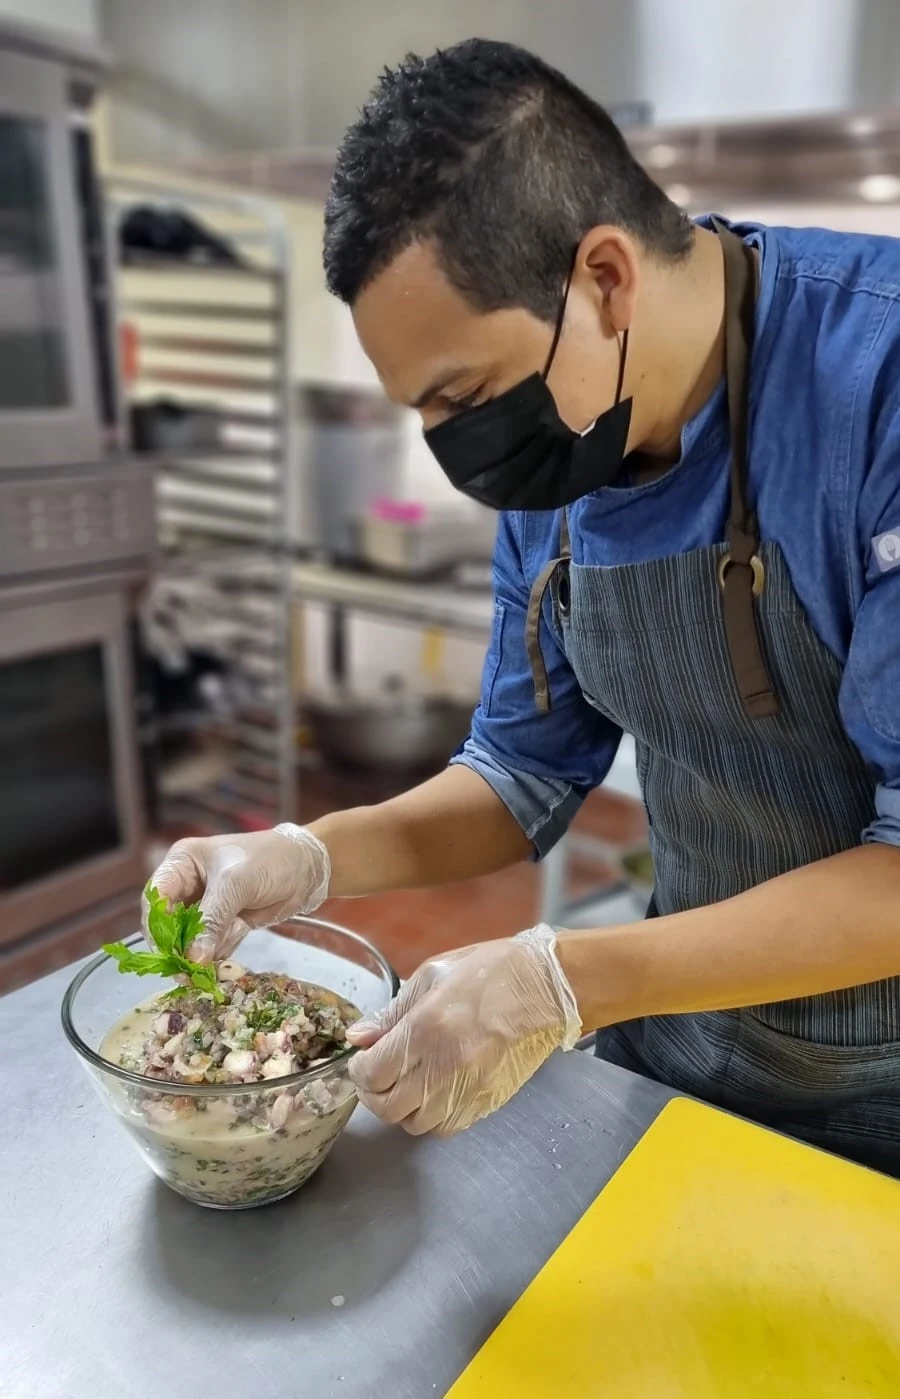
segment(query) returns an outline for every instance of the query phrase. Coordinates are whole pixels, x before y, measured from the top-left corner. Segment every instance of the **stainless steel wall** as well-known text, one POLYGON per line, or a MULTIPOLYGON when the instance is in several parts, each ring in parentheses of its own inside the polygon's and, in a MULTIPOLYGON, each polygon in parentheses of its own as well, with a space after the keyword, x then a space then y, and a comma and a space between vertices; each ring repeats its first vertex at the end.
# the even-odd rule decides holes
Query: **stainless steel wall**
POLYGON ((101 33, 120 60, 111 133, 118 159, 162 163, 218 153, 308 146, 333 148, 382 66, 411 49, 425 51, 472 34, 511 39, 537 50, 606 104, 641 98, 654 105, 658 122, 687 121, 892 104, 900 98, 900 4, 895 0, 664 0, 152 0, 99 0, 101 33))
POLYGON ((636 92, 633 0, 452 0, 152 0, 100 0, 102 36, 118 59, 111 128, 112 153, 122 161, 162 163, 218 153, 311 146, 334 147, 383 66, 410 50, 427 51, 474 34, 512 39, 538 51, 608 103, 628 99, 636 92))

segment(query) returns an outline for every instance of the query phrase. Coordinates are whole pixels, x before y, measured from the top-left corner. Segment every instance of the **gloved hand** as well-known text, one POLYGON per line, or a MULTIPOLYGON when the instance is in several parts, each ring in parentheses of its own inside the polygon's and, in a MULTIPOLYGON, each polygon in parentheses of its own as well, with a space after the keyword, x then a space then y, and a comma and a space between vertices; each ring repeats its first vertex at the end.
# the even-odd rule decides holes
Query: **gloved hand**
POLYGON ((443 1136, 462 1130, 505 1104, 556 1048, 573 1049, 582 1031, 575 997, 558 961, 554 930, 542 925, 513 937, 476 945, 425 961, 379 1018, 360 1021, 347 1032, 351 1042, 365 1049, 349 1061, 349 1072, 364 1105, 385 1121, 401 1124, 411 1135, 433 1131, 443 1136))
POLYGON ((206 928, 187 951, 191 959, 200 962, 220 961, 228 958, 251 927, 270 925, 290 915, 313 912, 327 899, 332 865, 326 847, 309 829, 287 823, 268 831, 182 840, 173 845, 150 882, 170 903, 199 901, 206 928))

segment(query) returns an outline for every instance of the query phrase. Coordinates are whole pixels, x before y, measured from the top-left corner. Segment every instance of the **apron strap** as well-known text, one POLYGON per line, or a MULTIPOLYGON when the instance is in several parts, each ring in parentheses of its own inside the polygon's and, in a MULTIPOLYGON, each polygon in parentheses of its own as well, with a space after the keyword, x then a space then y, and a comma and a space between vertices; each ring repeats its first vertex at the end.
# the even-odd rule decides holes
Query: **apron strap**
MULTIPOLYGON (((752 720, 779 713, 779 703, 766 666, 757 625, 755 601, 765 587, 765 569, 759 552, 760 542, 757 518, 748 505, 748 442, 750 357, 753 340, 756 295, 755 270, 751 254, 739 238, 715 219, 713 223, 723 249, 725 284, 725 358, 730 440, 731 504, 726 533, 727 548, 719 563, 718 580, 722 595, 723 619, 729 653, 744 712, 752 720)), ((567 513, 563 509, 560 528, 560 556, 545 565, 531 588, 526 623, 526 643, 538 710, 544 714, 551 710, 552 698, 540 641, 540 626, 544 599, 562 567, 572 558, 567 513)))
POLYGON ((571 556, 571 548, 566 509, 562 513, 560 529, 560 556, 549 561, 539 573, 531 589, 526 619, 526 646, 533 682, 536 705, 540 713, 549 713, 553 707, 549 681, 540 640, 540 628, 543 604, 548 588, 552 586, 560 569, 568 562, 571 556))
POLYGON ((731 505, 726 534, 727 548, 719 564, 718 579, 722 594, 723 618, 730 658, 744 711, 751 720, 778 714, 779 705, 762 650, 754 602, 765 587, 765 569, 759 553, 760 544, 758 522, 747 501, 750 354, 753 340, 756 292, 755 273, 751 255, 741 240, 717 221, 713 221, 723 249, 726 292, 725 333, 726 378, 730 435, 731 505))
POLYGON ((563 508, 561 517, 560 528, 560 553, 561 561, 569 562, 571 559, 571 543, 568 522, 567 508, 563 508))

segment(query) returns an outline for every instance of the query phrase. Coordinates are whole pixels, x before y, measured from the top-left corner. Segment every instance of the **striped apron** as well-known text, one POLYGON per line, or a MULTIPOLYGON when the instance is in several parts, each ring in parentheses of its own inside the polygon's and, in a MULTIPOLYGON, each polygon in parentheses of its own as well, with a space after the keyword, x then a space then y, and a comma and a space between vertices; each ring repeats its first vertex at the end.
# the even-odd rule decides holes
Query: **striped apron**
MULTIPOLYGON (((639 777, 647 810, 655 869, 654 913, 669 914, 723 901, 780 874, 855 846, 874 815, 875 778, 844 732, 837 704, 842 668, 813 631, 793 588, 785 559, 776 544, 761 542, 747 499, 747 399, 756 279, 749 252, 735 235, 718 226, 725 263, 726 378, 731 439, 731 510, 724 544, 635 565, 587 568, 572 561, 567 518, 562 515, 560 557, 544 569, 532 590, 527 639, 539 708, 549 709, 551 701, 540 645, 541 622, 554 628, 587 702, 635 737, 639 777)), ((899 977, 838 992, 737 1010, 651 1017, 603 1029, 596 1040, 600 1057, 849 1157, 900 1176, 900 981, 899 977)))

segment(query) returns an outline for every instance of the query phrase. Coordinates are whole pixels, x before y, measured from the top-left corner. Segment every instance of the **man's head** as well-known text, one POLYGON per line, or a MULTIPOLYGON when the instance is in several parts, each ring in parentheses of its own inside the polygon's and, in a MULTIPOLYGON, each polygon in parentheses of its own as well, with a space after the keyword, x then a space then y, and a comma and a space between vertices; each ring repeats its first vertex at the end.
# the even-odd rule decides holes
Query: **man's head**
POLYGON ((473 39, 425 59, 411 57, 385 74, 342 143, 326 209, 325 268, 329 289, 351 306, 360 339, 392 398, 418 407, 428 428, 471 404, 492 398, 544 366, 569 272, 573 272, 561 341, 549 382, 562 418, 578 431, 613 402, 621 334, 632 324, 642 264, 679 262, 691 251, 693 226, 633 159, 622 137, 604 110, 543 61, 511 45, 473 39))

